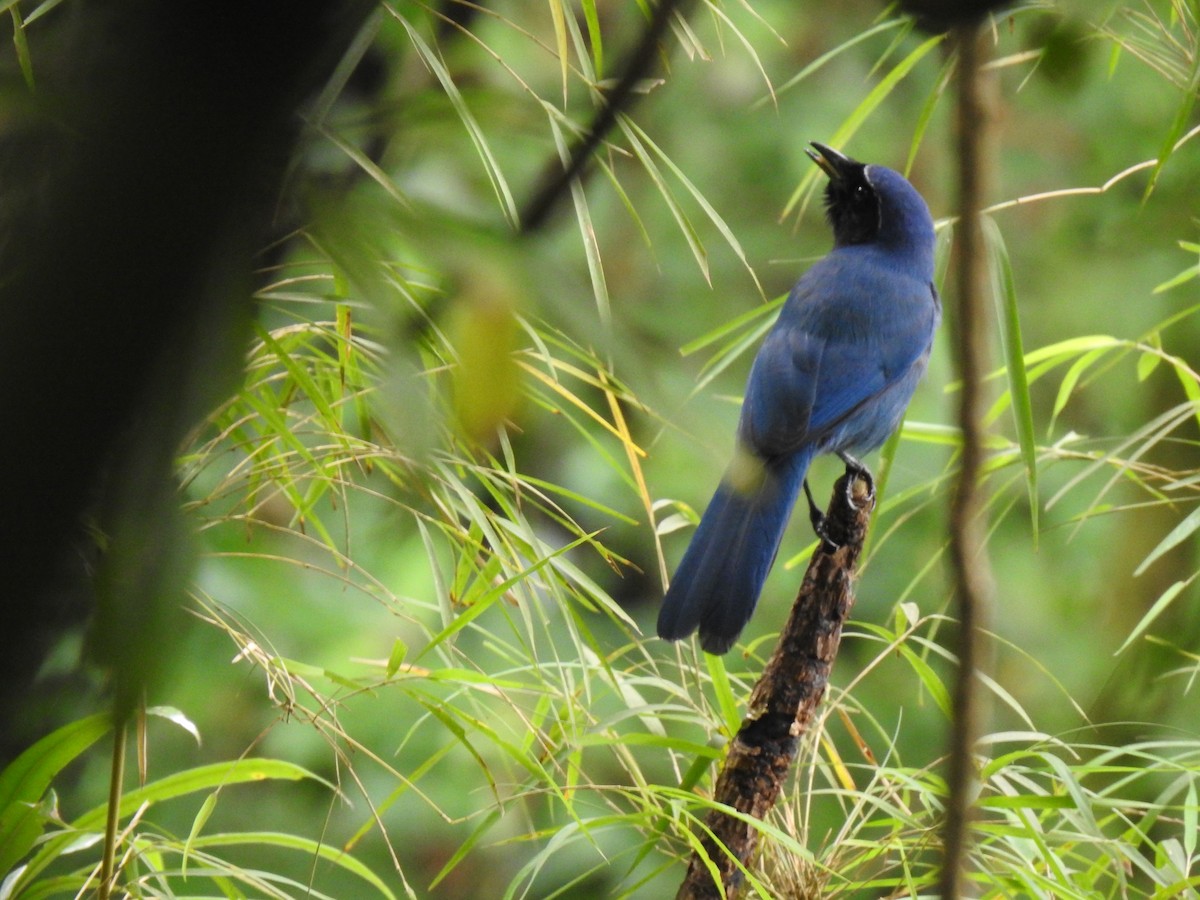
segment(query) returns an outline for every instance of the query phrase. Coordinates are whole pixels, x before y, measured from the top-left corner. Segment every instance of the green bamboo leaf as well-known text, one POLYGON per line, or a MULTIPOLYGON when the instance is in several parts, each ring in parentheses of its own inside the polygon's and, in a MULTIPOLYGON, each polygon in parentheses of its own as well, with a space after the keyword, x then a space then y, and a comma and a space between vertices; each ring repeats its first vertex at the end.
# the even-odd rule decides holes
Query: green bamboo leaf
MULTIPOLYGON (((310 374, 306 365, 301 362, 267 328, 256 322, 254 326, 255 333, 272 356, 284 367, 306 399, 314 405, 321 416, 330 435, 336 438, 344 434, 339 427, 340 418, 333 408, 325 391, 319 387, 310 374)), ((308 336, 304 335, 301 340, 309 340, 308 336)))
POLYGON ((35 91, 35 84, 32 61, 30 56, 24 21, 19 6, 15 2, 9 10, 13 25, 13 41, 17 56, 19 66, 29 91, 35 91))
POLYGON ((646 147, 638 137, 626 116, 620 116, 619 124, 640 163, 658 190, 686 240, 699 267, 706 281, 711 281, 707 252, 695 228, 670 189, 646 147))
POLYGON ((1162 361, 1162 356, 1158 353, 1143 352, 1139 356, 1136 367, 1136 377, 1139 382, 1143 382, 1149 377, 1162 361))
POLYGON ((713 748, 706 747, 695 753, 692 763, 684 773, 680 782, 680 788, 690 792, 719 759, 718 752, 713 748))
POLYGON ((429 890, 433 891, 442 880, 446 878, 502 817, 502 811, 499 807, 489 812, 460 845, 434 877, 429 885, 429 890))
POLYGON ((1114 77, 1122 52, 1122 46, 1118 43, 1114 42, 1111 47, 1108 62, 1107 73, 1110 80, 1114 77))
POLYGON ((1074 822, 1081 826, 1085 834, 1105 840, 1106 838, 1095 819, 1093 808, 1082 784, 1072 772, 1068 763, 1053 753, 1044 753, 1039 755, 1056 775, 1059 783, 1065 788, 1067 794, 1075 804, 1077 815, 1074 822))
POLYGON ((1193 777, 1188 779, 1188 787, 1183 806, 1183 833, 1184 849, 1188 859, 1194 859, 1196 851, 1198 834, 1200 830, 1200 806, 1198 802, 1196 781, 1193 777))
POLYGON ((1056 809, 1076 809, 1076 803, 1071 797, 1060 795, 1000 795, 980 798, 977 802, 980 807, 998 809, 1037 809, 1041 810, 1056 809))
MULTIPOLYGON (((307 779, 315 781, 336 792, 336 785, 297 764, 278 759, 249 757, 228 762, 215 763, 181 771, 126 793, 121 799, 120 814, 123 818, 133 813, 145 802, 152 805, 199 791, 239 784, 272 780, 297 781, 307 779)), ((83 831, 101 825, 105 818, 106 806, 100 805, 72 822, 73 827, 83 831)))
POLYGON ((613 166, 605 158, 597 157, 596 164, 601 168, 624 208, 637 228, 643 242, 647 249, 653 251, 655 246, 643 219, 632 200, 620 181, 613 166))
POLYGON ((753 332, 756 337, 774 323, 774 318, 785 301, 787 295, 782 295, 764 304, 758 305, 684 345, 680 350, 680 354, 685 357, 695 353, 723 339, 733 333, 742 331, 764 317, 769 317, 765 323, 759 321, 754 326, 753 332))
POLYGON ((376 804, 374 808, 354 834, 343 844, 344 848, 348 853, 368 834, 379 826, 381 816, 407 793, 430 771, 434 768, 448 755, 457 749, 457 744, 453 742, 444 742, 440 749, 434 750, 417 768, 405 773, 405 777, 391 793, 382 801, 376 804))
POLYGON ((280 408, 278 398, 268 391, 269 399, 249 390, 243 390, 240 397, 263 421, 268 426, 266 430, 271 439, 276 440, 298 456, 304 464, 305 471, 312 475, 308 492, 302 494, 285 459, 280 454, 277 465, 268 471, 272 483, 280 489, 294 510, 301 527, 312 526, 326 546, 334 549, 337 544, 314 508, 317 501, 329 488, 329 479, 316 474, 324 475, 324 467, 294 432, 280 408))
POLYGON ((946 686, 930 664, 920 655, 916 653, 905 643, 901 643, 896 646, 896 650, 912 668, 936 705, 948 719, 952 717, 950 697, 946 686))
MULTIPOLYGON (((774 323, 778 313, 777 309, 771 309, 769 314, 752 327, 735 336, 718 350, 703 366, 689 395, 694 397, 700 393, 726 369, 759 343, 762 338, 774 323)), ((757 307, 756 312, 761 311, 764 307, 757 307)))
MULTIPOLYGON (((436 634, 422 650, 419 656, 424 657, 437 647, 465 628, 511 590, 518 586, 527 582, 531 576, 546 568, 554 565, 558 557, 565 555, 580 545, 592 540, 598 532, 594 532, 582 536, 547 555, 498 584, 490 586, 477 601, 455 617, 452 622, 436 634)), ((496 524, 504 525, 503 521, 496 524)))
POLYGON ((997 304, 1004 352, 1015 426, 1025 469, 1027 490, 1029 499, 1033 541, 1036 548, 1039 532, 1039 506, 1037 448, 1021 330, 1018 305, 1011 265, 1001 233, 991 218, 985 218, 984 223, 989 245, 994 298, 997 304))
POLYGON ((382 20, 381 13, 377 10, 368 16, 339 61, 334 71, 308 107, 307 116, 310 123, 315 127, 320 128, 324 126, 351 78, 376 41, 382 20))
POLYGON ((558 57, 561 76, 563 99, 564 108, 568 100, 568 90, 570 70, 568 33, 566 24, 567 14, 564 10, 562 0, 548 0, 555 37, 555 46, 558 57))
POLYGON ((1133 642, 1139 638, 1179 594, 1183 590, 1190 584, 1193 578, 1186 581, 1177 581, 1165 590, 1135 626, 1120 646, 1114 651, 1113 656, 1121 655, 1133 642))
MULTIPOLYGON (((332 143, 352 161, 373 181, 377 184, 394 200, 406 210, 413 211, 413 204, 396 183, 367 153, 350 141, 346 140, 326 126, 322 125, 317 129, 320 134, 332 143)), ((346 295, 343 289, 342 297, 346 295)))
POLYGON ((219 791, 214 790, 206 796, 194 819, 181 853, 182 858, 180 863, 182 876, 186 879, 189 857, 196 841, 215 808, 219 795, 219 791))
POLYGON ((910 421, 906 419, 901 426, 902 435, 904 439, 945 446, 958 447, 962 444, 961 430, 955 426, 932 423, 925 423, 910 421))
POLYGON ((1052 412, 1050 426, 1052 428, 1058 416, 1065 407, 1079 379, 1088 369, 1109 352, 1109 348, 1096 348, 1084 354, 1072 364, 1061 381, 1052 412))
POLYGON ((572 490, 566 486, 558 485, 543 479, 525 475, 519 479, 522 485, 539 489, 547 493, 556 495, 601 513, 608 517, 624 524, 635 526, 639 524, 637 519, 627 515, 614 508, 603 503, 591 496, 572 490))
POLYGON ((1134 572, 1135 577, 1140 575, 1151 565, 1163 555, 1188 538, 1200 528, 1200 507, 1197 507, 1186 517, 1151 551, 1134 572))
POLYGON ((1200 275, 1200 263, 1184 270, 1175 276, 1160 284, 1154 288, 1153 293, 1157 294, 1169 290, 1193 279, 1200 275))
POLYGON ((935 111, 949 84, 955 66, 955 62, 952 58, 945 61, 933 88, 930 92, 918 115, 904 168, 904 174, 909 174, 926 131, 935 111))
MULTIPOLYGON (((152 805, 199 791, 217 789, 228 785, 269 780, 313 780, 336 792, 337 787, 325 779, 293 763, 275 759, 247 757, 232 761, 212 764, 178 772, 122 795, 118 813, 124 819, 145 804, 152 805)), ((67 830, 46 840, 31 859, 13 886, 15 896, 19 896, 44 870, 81 839, 90 840, 92 835, 101 835, 107 813, 107 806, 103 804, 74 819, 67 830)))
POLYGON ((181 711, 174 707, 166 706, 154 706, 146 709, 146 714, 167 720, 191 734, 199 746, 201 743, 201 737, 198 728, 192 720, 181 711))
POLYGON ((511 880, 502 900, 514 900, 526 896, 525 892, 519 891, 518 886, 526 882, 533 882, 545 867, 551 858, 563 852, 569 843, 579 837, 583 830, 579 822, 569 822, 545 835, 545 845, 522 866, 511 880))
MULTIPOLYGON (((893 18, 873 26, 865 31, 858 34, 834 48, 820 55, 787 81, 776 91, 777 95, 781 94, 795 86, 810 76, 839 55, 856 45, 886 31, 906 26, 905 20, 900 18, 893 18)), ((754 108, 761 105, 766 100, 761 100, 756 103, 754 108)))
MULTIPOLYGON (((589 273, 600 321, 606 328, 611 327, 611 305, 603 263, 601 257, 597 234, 592 222, 585 192, 579 178, 571 182, 570 191, 579 227, 589 273)), ((568 162, 570 153, 567 143, 556 121, 551 117, 550 124, 556 148, 565 166, 568 162)))
POLYGON ((296 851, 310 857, 322 859, 367 882, 381 895, 389 900, 395 900, 395 895, 381 878, 359 860, 345 852, 341 847, 293 834, 261 831, 222 833, 204 836, 197 839, 195 845, 198 850, 219 847, 273 847, 296 851))
POLYGON ((0 773, 0 874, 6 873, 31 849, 42 832, 42 813, 36 806, 61 770, 80 756, 112 728, 108 714, 98 714, 66 725, 40 740, 23 752, 0 773))
POLYGON ((1172 366, 1187 398, 1192 403, 1197 421, 1200 422, 1200 383, 1195 372, 1178 360, 1172 358, 1172 366))
POLYGON ((732 687, 724 663, 723 656, 706 653, 703 654, 708 672, 712 681, 716 701, 726 730, 729 735, 735 735, 740 725, 740 718, 737 701, 733 694, 732 687))
MULTIPOLYGON (((900 426, 892 433, 880 449, 879 464, 874 473, 876 509, 884 508, 888 483, 900 443, 903 437, 903 419, 900 426)), ((869 559, 875 533, 875 527, 879 517, 872 514, 868 519, 867 532, 863 542, 862 559, 869 559)))
POLYGON ((108 714, 97 714, 61 727, 23 752, 0 773, 0 809, 6 809, 14 803, 24 800, 31 801, 40 798, 60 770, 71 762, 111 729, 111 723, 108 714))
POLYGON ((385 9, 400 22, 421 59, 438 80, 476 149, 504 214, 512 227, 517 228, 519 224, 519 216, 516 203, 510 189, 483 133, 467 105, 452 77, 439 56, 402 14, 390 4, 385 4, 385 9))
POLYGON ((867 76, 868 79, 874 78, 877 72, 882 70, 898 49, 906 40, 915 27, 913 20, 907 16, 899 19, 902 26, 897 33, 891 36, 887 45, 873 62, 867 76))
POLYGON ((1088 335, 1063 340, 1029 352, 1026 358, 1026 366, 1032 366, 1054 358, 1064 360, 1094 349, 1109 349, 1126 346, 1127 342, 1109 335, 1088 335))
POLYGON ((588 42, 592 50, 594 73, 596 79, 604 78, 603 47, 602 34, 595 0, 582 0, 581 5, 587 28, 588 42))
MULTIPOLYGON (((769 99, 777 106, 777 98, 773 85, 754 45, 747 37, 733 22, 725 11, 716 3, 711 3, 708 7, 710 14, 727 26, 741 44, 758 71, 766 87, 769 99)), ((752 14, 776 36, 782 39, 766 20, 756 14, 751 6, 747 5, 747 10, 752 14)))
MULTIPOLYGON (((848 116, 827 142, 836 147, 844 146, 870 116, 921 59, 927 55, 945 39, 945 34, 929 37, 889 71, 848 116)), ((781 217, 786 219, 796 207, 811 185, 815 185, 820 172, 815 166, 805 175, 785 205, 781 217)))
POLYGON ((721 234, 749 274, 761 296, 763 292, 762 286, 741 245, 733 231, 703 194, 686 175, 649 137, 637 124, 630 120, 627 126, 636 132, 643 143, 651 149, 683 185, 701 207, 709 219, 721 234))
MULTIPOLYGON (((1012 398, 1010 392, 1004 391, 994 401, 984 418, 985 425, 990 428, 1012 404, 1012 398)), ((1044 375, 1061 365, 1063 360, 1048 360, 1031 367, 1027 365, 1026 372, 1028 384, 1032 385, 1044 375)), ((989 381, 995 378, 1003 377, 1007 378, 1007 366, 1003 364, 1000 368, 990 373, 985 377, 985 381, 989 381)), ((955 390, 961 389, 961 384, 955 383, 955 390)))
MULTIPOLYGON (((1143 203, 1148 200, 1157 184, 1158 179, 1167 162, 1174 152, 1179 141, 1190 123, 1197 96, 1195 75, 1191 89, 1184 91, 1174 118, 1162 142, 1157 161, 1152 170, 1142 198, 1143 203)), ((1200 55, 1196 55, 1196 65, 1200 67, 1200 55)))
POLYGON ((389 656, 386 666, 386 676, 389 680, 393 678, 399 670, 407 655, 408 648, 406 643, 397 637, 394 641, 392 650, 389 656))

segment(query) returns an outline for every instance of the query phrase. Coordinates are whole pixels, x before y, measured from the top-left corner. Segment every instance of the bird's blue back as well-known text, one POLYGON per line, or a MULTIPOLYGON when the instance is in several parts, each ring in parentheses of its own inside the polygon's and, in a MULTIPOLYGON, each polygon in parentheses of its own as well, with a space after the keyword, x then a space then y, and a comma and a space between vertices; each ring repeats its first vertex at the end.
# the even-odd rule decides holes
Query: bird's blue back
POLYGON ((738 431, 739 440, 768 460, 793 453, 804 446, 812 447, 817 455, 839 451, 867 452, 881 445, 899 424, 916 385, 923 373, 941 312, 932 284, 932 259, 927 269, 874 244, 838 247, 809 270, 795 286, 758 353, 750 374, 738 431))
POLYGON ((664 600, 658 630, 662 637, 676 640, 699 627, 703 645, 711 652, 725 652, 751 615, 811 459, 827 452, 865 453, 881 445, 898 426, 927 363, 941 308, 933 284, 934 229, 927 205, 914 188, 897 172, 872 164, 862 171, 878 198, 878 224, 865 241, 855 229, 841 228, 832 210, 836 247, 806 272, 793 289, 757 355, 750 374, 739 423, 737 456, 711 501, 664 600), (748 461, 762 470, 747 476, 748 461))

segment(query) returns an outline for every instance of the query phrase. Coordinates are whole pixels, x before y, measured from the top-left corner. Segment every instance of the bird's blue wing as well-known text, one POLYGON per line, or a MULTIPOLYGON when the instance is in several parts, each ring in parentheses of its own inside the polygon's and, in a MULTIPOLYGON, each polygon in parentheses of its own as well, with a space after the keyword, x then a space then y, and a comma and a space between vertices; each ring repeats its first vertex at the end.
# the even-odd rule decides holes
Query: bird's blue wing
POLYGON ((901 417, 927 357, 940 312, 930 285, 895 272, 833 253, 808 271, 797 285, 755 359, 746 393, 739 431, 742 440, 767 458, 789 453, 804 445, 826 450, 870 448, 882 442, 901 417), (870 404, 890 391, 896 395, 894 401, 870 404))

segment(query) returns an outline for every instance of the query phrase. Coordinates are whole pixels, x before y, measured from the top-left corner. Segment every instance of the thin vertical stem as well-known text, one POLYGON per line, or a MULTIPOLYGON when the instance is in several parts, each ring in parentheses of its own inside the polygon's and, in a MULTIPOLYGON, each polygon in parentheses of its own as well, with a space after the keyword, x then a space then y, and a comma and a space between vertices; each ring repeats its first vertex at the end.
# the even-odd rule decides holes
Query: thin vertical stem
POLYGON ((122 796, 127 734, 127 722, 123 716, 115 724, 110 776, 110 783, 103 852, 97 894, 98 900, 109 900, 113 885, 117 835, 120 819, 120 805, 122 796))
POLYGON ((987 363, 986 316, 987 262, 980 216, 991 162, 988 151, 990 76, 981 70, 987 55, 988 30, 973 23, 955 29, 958 57, 957 136, 959 223, 956 233, 956 273, 957 323, 955 349, 962 387, 958 412, 962 436, 961 467, 950 510, 950 556, 959 629, 947 777, 948 797, 943 836, 944 855, 939 892, 945 900, 961 897, 969 857, 974 772, 973 753, 980 717, 976 674, 982 658, 982 631, 987 615, 991 579, 984 547, 984 498, 979 476, 983 459, 984 411, 983 380, 987 363))

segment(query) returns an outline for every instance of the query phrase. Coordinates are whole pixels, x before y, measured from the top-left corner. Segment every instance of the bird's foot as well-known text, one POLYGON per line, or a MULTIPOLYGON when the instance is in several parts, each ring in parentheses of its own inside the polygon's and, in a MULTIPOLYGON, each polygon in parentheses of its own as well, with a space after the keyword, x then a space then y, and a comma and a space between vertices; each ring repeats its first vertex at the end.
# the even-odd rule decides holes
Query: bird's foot
POLYGON ((829 536, 827 517, 814 501, 807 479, 803 483, 803 488, 808 502, 810 521, 815 532, 822 542, 823 548, 826 553, 832 553, 841 546, 829 536))
POLYGON ((855 483, 860 480, 864 483, 865 489, 864 500, 869 501, 873 499, 875 494, 875 485, 873 475, 867 467, 855 458, 844 452, 837 452, 839 457, 846 466, 846 474, 852 476, 846 479, 845 486, 845 498, 849 506, 853 509, 858 509, 859 505, 855 499, 855 483))

